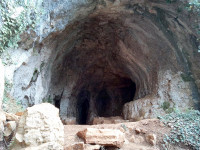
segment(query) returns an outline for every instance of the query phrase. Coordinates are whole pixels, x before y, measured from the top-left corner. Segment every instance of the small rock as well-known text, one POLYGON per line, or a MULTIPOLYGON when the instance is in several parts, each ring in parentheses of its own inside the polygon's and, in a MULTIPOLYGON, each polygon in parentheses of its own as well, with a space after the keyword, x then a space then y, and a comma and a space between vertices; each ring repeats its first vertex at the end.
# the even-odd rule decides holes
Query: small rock
POLYGON ((123 128, 121 127, 120 127, 119 130, 124 133, 127 131, 123 128))
POLYGON ((75 125, 76 123, 76 118, 74 117, 70 118, 67 118, 61 119, 63 124, 66 125, 75 125))
POLYGON ((102 147, 99 145, 94 145, 86 144, 85 146, 85 150, 98 150, 102 147))
POLYGON ((8 137, 9 136, 13 133, 12 132, 16 130, 16 122, 14 121, 10 121, 6 123, 6 127, 4 132, 4 136, 8 137))
POLYGON ((135 143, 142 143, 146 140, 142 137, 144 136, 137 136, 135 139, 135 143))
POLYGON ((134 135, 133 134, 129 140, 129 142, 135 143, 136 139, 134 135))
POLYGON ((157 14, 157 11, 153 10, 154 9, 149 9, 149 13, 153 14, 157 14))
POLYGON ((156 145, 156 135, 154 134, 150 134, 146 136, 146 141, 150 144, 154 146, 156 145))
POLYGON ((5 113, 6 117, 6 120, 11 121, 13 121, 18 122, 19 120, 19 116, 16 115, 11 113, 5 113))
POLYGON ((147 132, 147 130, 145 129, 141 129, 141 133, 146 134, 147 132))
POLYGON ((18 116, 22 116, 24 112, 18 112, 14 115, 18 116))
POLYGON ((136 134, 140 134, 141 130, 142 129, 136 128, 135 129, 136 134))
POLYGON ((84 143, 82 142, 78 142, 80 143, 76 143, 72 145, 70 145, 64 148, 64 150, 84 150, 84 143))

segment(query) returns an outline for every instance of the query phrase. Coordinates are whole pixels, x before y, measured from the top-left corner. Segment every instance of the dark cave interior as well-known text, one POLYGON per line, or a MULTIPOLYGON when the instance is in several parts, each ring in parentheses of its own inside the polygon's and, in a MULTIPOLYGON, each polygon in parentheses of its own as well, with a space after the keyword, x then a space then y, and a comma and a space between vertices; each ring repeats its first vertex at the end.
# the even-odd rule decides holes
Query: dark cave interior
POLYGON ((89 119, 91 116, 91 112, 95 113, 97 117, 104 117, 121 116, 122 114, 123 105, 128 102, 132 101, 134 98, 136 90, 136 86, 134 82, 133 83, 131 79, 123 78, 118 80, 120 80, 120 82, 116 85, 112 85, 103 86, 99 92, 94 94, 93 92, 92 94, 87 90, 81 90, 77 98, 77 103, 76 107, 77 111, 77 123, 80 124, 87 124, 89 119), (90 96, 92 95, 96 95, 94 97, 90 96))

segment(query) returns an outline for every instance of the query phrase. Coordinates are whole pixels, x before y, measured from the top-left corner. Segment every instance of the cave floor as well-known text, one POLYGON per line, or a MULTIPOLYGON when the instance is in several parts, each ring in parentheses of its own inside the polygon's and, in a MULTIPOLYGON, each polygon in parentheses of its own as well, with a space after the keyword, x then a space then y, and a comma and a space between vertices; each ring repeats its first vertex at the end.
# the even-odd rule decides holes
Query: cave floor
MULTIPOLYGON (((69 150, 73 144, 74 145, 75 145, 81 142, 85 142, 83 140, 79 138, 76 134, 80 131, 82 131, 87 128, 106 129, 117 129, 124 132, 125 136, 125 142, 122 148, 120 149, 127 150, 158 150, 162 149, 161 146, 163 142, 162 141, 164 134, 165 134, 169 133, 170 129, 162 124, 158 119, 146 119, 148 120, 143 120, 136 122, 128 122, 116 124, 109 124, 89 125, 65 125, 64 127, 65 137, 65 150, 69 150), (147 135, 152 133, 156 135, 157 139, 156 145, 155 146, 151 146, 150 144, 146 142, 145 137, 147 135), (143 133, 136 134, 135 129, 137 128, 142 129, 143 133)), ((85 150, 89 150, 91 148, 87 148, 87 144, 85 150)))

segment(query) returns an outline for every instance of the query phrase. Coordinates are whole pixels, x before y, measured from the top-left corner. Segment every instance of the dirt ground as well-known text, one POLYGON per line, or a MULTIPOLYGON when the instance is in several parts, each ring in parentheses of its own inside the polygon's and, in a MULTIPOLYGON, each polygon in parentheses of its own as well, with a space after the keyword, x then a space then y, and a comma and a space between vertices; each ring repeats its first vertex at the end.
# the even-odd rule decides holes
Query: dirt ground
POLYGON ((83 142, 83 140, 81 139, 76 135, 78 131, 81 131, 89 127, 91 128, 104 129, 118 129, 125 133, 125 141, 124 145, 119 149, 124 150, 162 150, 162 148, 163 138, 164 134, 168 134, 170 132, 170 128, 165 126, 157 119, 146 119, 148 120, 143 120, 136 122, 128 122, 116 124, 109 124, 89 125, 65 125, 65 150, 69 150, 68 149, 69 146, 77 143, 83 142), (146 141, 146 136, 150 134, 155 134, 156 136, 156 145, 153 146, 146 141), (136 130, 140 130, 140 133, 136 132, 136 130))

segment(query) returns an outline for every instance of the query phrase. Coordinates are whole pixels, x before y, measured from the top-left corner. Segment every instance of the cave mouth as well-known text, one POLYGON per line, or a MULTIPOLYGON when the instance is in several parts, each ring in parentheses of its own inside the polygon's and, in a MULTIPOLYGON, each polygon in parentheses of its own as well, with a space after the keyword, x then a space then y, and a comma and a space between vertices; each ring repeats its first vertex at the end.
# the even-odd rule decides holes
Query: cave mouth
POLYGON ((89 100, 90 102, 90 93, 87 91, 81 91, 78 96, 77 103, 77 123, 80 124, 86 124, 87 122, 88 114, 90 105, 89 100))
POLYGON ((94 118, 94 116, 97 117, 107 117, 122 116, 122 112, 123 106, 124 104, 133 100, 136 92, 136 85, 131 79, 125 78, 118 78, 113 81, 107 84, 105 82, 104 84, 99 90, 95 90, 92 88, 85 90, 86 89, 81 89, 77 97, 77 103, 76 108, 77 112, 76 113, 76 117, 77 123, 82 125, 87 124, 91 124, 91 122, 94 118))
POLYGON ((75 27, 79 28, 82 30, 71 32, 74 28, 65 29, 58 37, 59 41, 63 41, 65 39, 71 39, 59 44, 56 52, 55 61, 52 66, 51 95, 61 95, 61 97, 57 98, 59 102, 55 103, 57 107, 60 104, 60 114, 61 118, 73 118, 77 124, 91 124, 95 117, 105 117, 122 116, 123 108, 125 103, 144 97, 151 92, 151 90, 155 84, 152 84, 151 70, 153 70, 150 65, 151 60, 144 53, 139 43, 132 34, 132 29, 127 27, 120 20, 96 15, 98 16, 92 16, 84 21, 76 23, 75 27), (78 36, 71 38, 67 35, 73 36, 74 34, 78 36))

